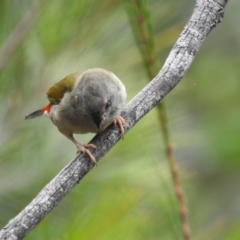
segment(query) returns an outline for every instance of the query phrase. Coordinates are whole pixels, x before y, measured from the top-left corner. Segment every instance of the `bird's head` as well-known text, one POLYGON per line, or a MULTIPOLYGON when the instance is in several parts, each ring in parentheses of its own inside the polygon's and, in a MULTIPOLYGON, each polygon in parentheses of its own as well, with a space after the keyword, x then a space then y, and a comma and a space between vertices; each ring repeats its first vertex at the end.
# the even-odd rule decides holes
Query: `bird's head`
POLYGON ((116 76, 102 72, 96 71, 92 71, 82 75, 80 84, 75 84, 75 91, 74 95, 75 99, 75 104, 78 109, 89 116, 95 124, 99 131, 103 131, 106 127, 110 125, 120 113, 123 107, 125 98, 125 92, 121 94, 122 89, 119 86, 113 79, 116 76))

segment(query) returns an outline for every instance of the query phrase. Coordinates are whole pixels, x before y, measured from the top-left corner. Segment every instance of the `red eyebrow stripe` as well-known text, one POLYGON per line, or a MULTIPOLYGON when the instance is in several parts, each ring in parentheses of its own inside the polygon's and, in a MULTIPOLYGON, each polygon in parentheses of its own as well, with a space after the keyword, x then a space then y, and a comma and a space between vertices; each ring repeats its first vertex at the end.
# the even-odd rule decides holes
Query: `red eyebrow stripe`
POLYGON ((44 113, 45 112, 49 113, 51 108, 51 104, 48 104, 48 105, 42 108, 41 111, 44 113))

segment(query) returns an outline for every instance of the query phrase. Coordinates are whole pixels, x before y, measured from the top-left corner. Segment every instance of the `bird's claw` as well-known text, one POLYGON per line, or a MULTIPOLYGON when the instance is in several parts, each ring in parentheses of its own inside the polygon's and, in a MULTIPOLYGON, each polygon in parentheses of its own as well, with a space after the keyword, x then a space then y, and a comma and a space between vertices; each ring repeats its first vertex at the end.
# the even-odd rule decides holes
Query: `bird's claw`
POLYGON ((78 150, 77 153, 82 153, 88 155, 91 161, 97 166, 97 162, 95 158, 92 154, 88 149, 89 148, 91 148, 96 149, 97 147, 93 144, 87 144, 81 145, 83 144, 78 144, 77 147, 78 150))
POLYGON ((124 136, 125 130, 124 132, 123 124, 127 123, 126 122, 124 118, 120 116, 118 116, 114 121, 114 125, 116 126, 117 124, 120 130, 122 140, 123 138, 124 140, 124 136))

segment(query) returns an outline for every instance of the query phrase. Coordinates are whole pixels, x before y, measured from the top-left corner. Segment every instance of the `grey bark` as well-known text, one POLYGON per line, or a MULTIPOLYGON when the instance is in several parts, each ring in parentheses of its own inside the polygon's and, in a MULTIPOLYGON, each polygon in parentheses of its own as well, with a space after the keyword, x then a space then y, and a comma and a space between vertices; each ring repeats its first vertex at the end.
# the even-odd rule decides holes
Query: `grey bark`
MULTIPOLYGON (((126 133, 130 129, 145 115, 161 101, 163 97, 167 95, 179 82, 183 77, 194 59, 202 43, 213 28, 222 21, 224 10, 228 0, 198 0, 195 6, 194 11, 189 21, 183 30, 171 51, 163 67, 156 77, 128 103, 122 115, 126 121, 125 129, 126 133)), ((65 196, 94 166, 86 155, 78 155, 65 167, 61 171, 51 182, 44 187, 41 191, 16 217, 9 221, 7 225, 0 231, 0 239, 8 240, 21 239, 29 233, 65 196)), ((108 129, 94 137, 91 142, 97 146, 97 150, 91 151, 98 161, 120 140, 119 129, 111 125, 108 129)))

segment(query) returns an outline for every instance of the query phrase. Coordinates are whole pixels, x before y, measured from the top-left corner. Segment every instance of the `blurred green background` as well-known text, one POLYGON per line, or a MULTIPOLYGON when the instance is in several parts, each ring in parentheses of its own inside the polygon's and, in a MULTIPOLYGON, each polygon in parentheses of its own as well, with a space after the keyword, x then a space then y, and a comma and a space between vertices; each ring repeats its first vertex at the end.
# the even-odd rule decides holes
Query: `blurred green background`
MULTIPOLYGON (((0 62, 4 61, 0 70, 0 228, 23 209, 37 194, 75 155, 75 146, 57 131, 56 127, 48 119, 43 117, 30 121, 24 121, 25 115, 47 104, 45 92, 54 83, 72 72, 95 67, 100 67, 113 71, 125 84, 128 94, 128 101, 146 85, 148 80, 125 10, 124 1, 97 0, 46 0, 38 1, 35 10, 31 7, 34 1, 2 0, 0 4, 0 47, 9 42, 8 37, 28 11, 32 15, 22 29, 29 29, 26 35, 9 57, 0 54, 0 62)), ((165 98, 166 102, 172 141, 189 210, 189 219, 194 240, 240 240, 240 93, 240 43, 239 14, 240 4, 239 0, 231 0, 227 5, 224 20, 208 37, 187 74, 177 87, 165 98)), ((117 144, 100 162, 98 168, 94 168, 63 200, 25 239, 30 240, 50 239, 57 240, 98 239, 102 240, 115 239, 164 239, 182 239, 180 223, 168 165, 165 154, 155 108, 127 133, 125 139, 117 144)), ((190 17, 194 6, 194 1, 188 0, 149 0, 159 61, 163 64, 172 46, 190 17)), ((88 142, 94 134, 76 136, 82 142, 88 142)))

